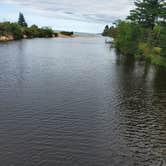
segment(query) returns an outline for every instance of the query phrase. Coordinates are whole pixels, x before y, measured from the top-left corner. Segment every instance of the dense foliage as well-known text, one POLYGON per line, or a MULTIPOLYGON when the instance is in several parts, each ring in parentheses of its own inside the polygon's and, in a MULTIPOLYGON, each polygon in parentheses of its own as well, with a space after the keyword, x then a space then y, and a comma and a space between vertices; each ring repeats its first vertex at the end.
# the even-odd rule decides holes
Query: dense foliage
POLYGON ((120 21, 116 22, 115 26, 110 27, 106 26, 103 33, 104 36, 110 36, 114 38, 114 44, 117 49, 122 53, 125 55, 135 55, 136 58, 142 60, 148 59, 149 60, 153 63, 159 65, 166 66, 166 11, 166 3, 162 0, 139 0, 135 1, 136 9, 131 11, 130 15, 129 15, 125 21, 120 21))
POLYGON ((5 22, 4 23, 0 23, 0 36, 11 36, 9 35, 13 36, 14 39, 21 39, 23 37, 22 28, 19 24, 15 23, 5 22))
POLYGON ((57 35, 56 36, 58 35, 54 33, 52 29, 46 28, 39 28, 38 26, 34 25, 32 25, 32 26, 28 28, 24 28, 24 32, 23 30, 24 36, 25 34, 28 38, 43 37, 52 37, 53 35, 57 35))
POLYGON ((57 36, 57 35, 52 29, 46 28, 39 28, 38 26, 34 25, 33 25, 30 27, 24 27, 20 25, 17 23, 3 22, 5 23, 0 23, 0 36, 11 36, 9 35, 13 36, 14 39, 28 38, 43 37, 50 37, 57 36))
POLYGON ((22 13, 20 13, 19 16, 18 23, 5 22, 1 23, 0 24, 0 36, 12 37, 12 38, 16 40, 18 39, 27 38, 44 37, 56 37, 58 34, 53 31, 52 29, 48 28, 39 28, 38 26, 34 25, 27 27, 27 24, 22 13))
POLYGON ((134 22, 140 24, 145 27, 153 29, 156 23, 157 23, 162 20, 163 21, 164 21, 166 17, 165 13, 166 8, 164 0, 147 0, 139 1, 141 0, 136 0, 135 3, 136 8, 135 10, 131 10, 130 15, 126 18, 134 22))

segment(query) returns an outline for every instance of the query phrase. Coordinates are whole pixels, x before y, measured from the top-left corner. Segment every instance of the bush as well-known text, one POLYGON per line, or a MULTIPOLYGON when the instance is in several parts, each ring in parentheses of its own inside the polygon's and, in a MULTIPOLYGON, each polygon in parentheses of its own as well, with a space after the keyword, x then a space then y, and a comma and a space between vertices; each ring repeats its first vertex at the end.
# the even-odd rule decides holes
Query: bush
POLYGON ((43 29, 45 28, 41 28, 37 27, 39 26, 33 25, 32 26, 28 28, 29 27, 23 27, 17 23, 3 22, 5 23, 0 23, 0 36, 5 36, 12 35, 14 39, 19 39, 23 38, 24 35, 27 35, 25 36, 29 38, 42 37, 50 37, 57 36, 57 34, 51 29, 47 28, 43 29))
POLYGON ((61 31, 60 34, 68 36, 72 36, 74 33, 73 32, 61 31))
POLYGON ((11 25, 9 27, 9 32, 11 32, 12 36, 13 34, 14 39, 21 39, 23 35, 21 26, 16 23, 11 23, 11 25))
POLYGON ((162 49, 159 47, 154 47, 153 50, 154 54, 157 55, 161 55, 162 49))
POLYGON ((5 36, 9 35, 11 35, 15 38, 13 39, 21 39, 23 35, 22 31, 22 27, 16 23, 4 22, 5 23, 0 23, 0 34, 1 36, 5 35, 3 36, 7 35, 5 36))
POLYGON ((45 37, 53 37, 54 34, 55 36, 55 34, 52 29, 46 28, 47 29, 41 28, 37 27, 39 26, 33 25, 32 26, 28 28, 24 28, 24 35, 25 35, 29 38, 42 37, 40 38, 45 37))
POLYGON ((58 33, 54 32, 53 35, 54 37, 58 37, 58 33))
POLYGON ((115 45, 118 50, 125 55, 134 55, 136 50, 137 50, 137 47, 140 40, 141 28, 137 25, 132 23, 124 22, 120 22, 118 26, 117 33, 117 35, 115 39, 115 45))
POLYGON ((158 56, 151 54, 152 55, 148 55, 148 57, 147 57, 153 65, 162 66, 162 67, 166 67, 166 58, 159 56, 158 56))
POLYGON ((159 47, 163 50, 161 50, 161 55, 166 57, 166 26, 164 26, 156 25, 153 30, 152 34, 152 38, 151 43, 154 47, 159 47))

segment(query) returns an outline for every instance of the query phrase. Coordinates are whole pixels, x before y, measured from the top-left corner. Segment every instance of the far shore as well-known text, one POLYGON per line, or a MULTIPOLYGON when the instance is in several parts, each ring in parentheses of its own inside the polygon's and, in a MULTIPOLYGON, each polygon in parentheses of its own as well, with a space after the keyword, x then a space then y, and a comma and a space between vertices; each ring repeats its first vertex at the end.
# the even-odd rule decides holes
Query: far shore
MULTIPOLYGON (((92 37, 101 37, 101 35, 99 34, 80 34, 66 35, 60 33, 59 32, 57 36, 48 37, 51 38, 58 38, 56 37, 63 38, 68 38, 83 37, 87 38, 92 37)), ((0 36, 0 42, 14 41, 15 40, 13 36, 11 35, 7 35, 5 36, 0 36)), ((31 39, 33 38, 28 38, 28 37, 24 35, 22 39, 31 39)), ((45 38, 47 37, 42 37, 45 38)))

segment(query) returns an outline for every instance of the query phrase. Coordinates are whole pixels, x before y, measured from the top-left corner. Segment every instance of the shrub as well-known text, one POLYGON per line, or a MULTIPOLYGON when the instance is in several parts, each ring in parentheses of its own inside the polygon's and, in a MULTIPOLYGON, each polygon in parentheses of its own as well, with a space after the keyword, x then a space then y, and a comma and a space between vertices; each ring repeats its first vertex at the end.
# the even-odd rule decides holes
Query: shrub
POLYGON ((23 34, 22 31, 22 27, 16 23, 4 22, 5 23, 1 23, 0 26, 0 35, 11 35, 15 38, 13 39, 21 39, 23 34))
POLYGON ((156 25, 153 30, 152 34, 152 38, 151 43, 154 47, 159 47, 163 50, 161 50, 161 55, 166 57, 166 26, 164 26, 156 25))
POLYGON ((34 25, 32 25, 32 26, 28 28, 24 28, 24 33, 28 38, 43 37, 52 37, 54 34, 53 30, 48 28, 44 29, 45 28, 39 28, 38 26, 34 25))
POLYGON ((153 50, 154 54, 157 55, 161 55, 162 49, 159 47, 154 47, 153 50))
POLYGON ((75 33, 72 32, 62 31, 59 33, 63 35, 71 36, 75 33))
POLYGON ((132 23, 124 22, 120 22, 118 26, 117 35, 115 39, 115 45, 117 49, 121 52, 126 55, 134 55, 136 50, 137 50, 137 47, 140 40, 141 28, 137 25, 132 23))

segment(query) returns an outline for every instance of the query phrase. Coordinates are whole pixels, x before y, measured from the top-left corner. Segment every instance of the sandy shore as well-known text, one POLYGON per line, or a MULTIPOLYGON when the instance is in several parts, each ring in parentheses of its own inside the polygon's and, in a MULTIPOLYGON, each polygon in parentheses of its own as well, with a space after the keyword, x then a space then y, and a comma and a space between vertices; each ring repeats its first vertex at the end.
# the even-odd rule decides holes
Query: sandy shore
POLYGON ((15 40, 14 39, 12 35, 7 35, 9 36, 0 36, 0 42, 9 41, 15 40))
POLYGON ((61 34, 62 33, 58 33, 58 37, 64 38, 68 38, 81 37, 89 37, 87 38, 92 37, 101 37, 101 35, 95 34, 74 34, 70 36, 61 34))
POLYGON ((89 37, 87 38, 92 37, 103 37, 101 35, 97 34, 74 34, 74 37, 89 37))

